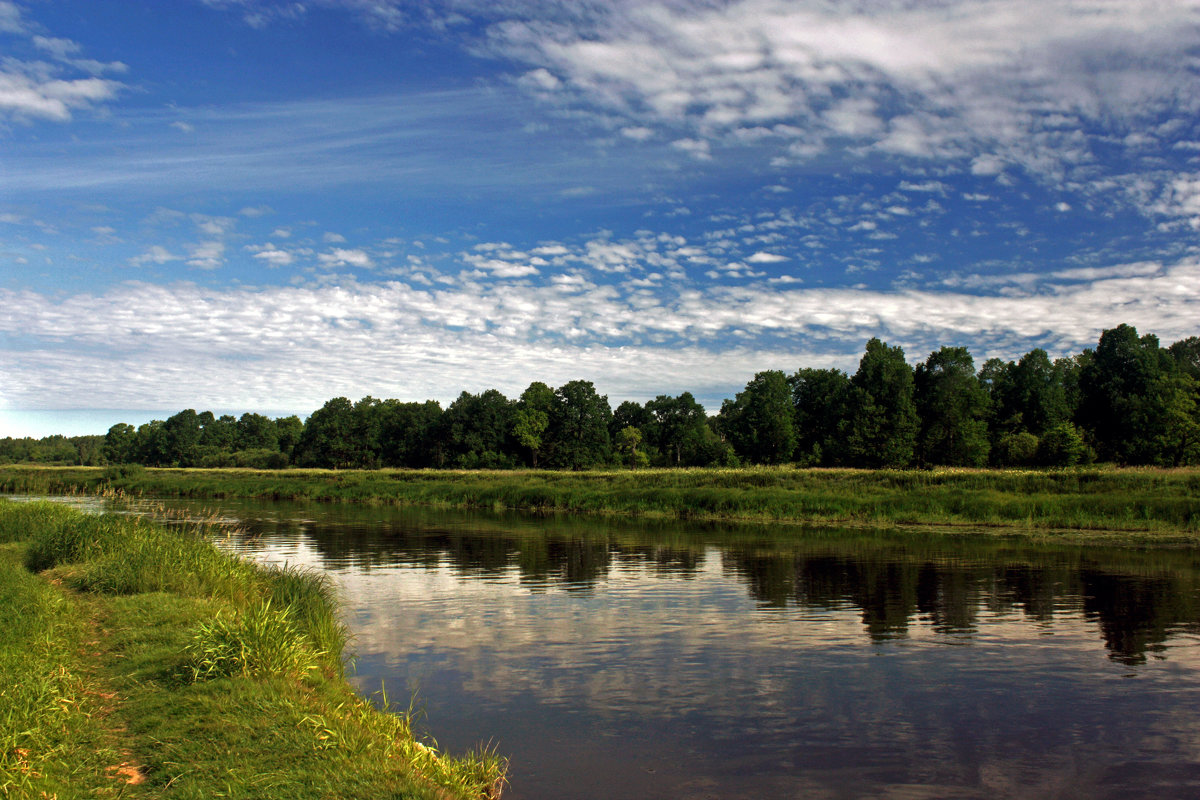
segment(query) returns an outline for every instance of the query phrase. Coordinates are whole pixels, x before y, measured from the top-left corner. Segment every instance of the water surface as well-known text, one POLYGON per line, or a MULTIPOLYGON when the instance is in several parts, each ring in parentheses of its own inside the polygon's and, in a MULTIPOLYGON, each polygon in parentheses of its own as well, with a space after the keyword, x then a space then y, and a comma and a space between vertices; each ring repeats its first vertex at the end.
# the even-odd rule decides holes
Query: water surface
POLYGON ((367 695, 383 686, 405 706, 413 690, 440 745, 456 753, 489 741, 511 760, 510 798, 795 798, 1200 797, 1200 560, 1194 550, 1040 544, 1019 537, 951 536, 903 532, 621 522, 231 501, 203 504, 208 511, 241 521, 246 532, 226 544, 263 561, 308 565, 332 574, 343 589, 358 656, 353 682, 367 695))

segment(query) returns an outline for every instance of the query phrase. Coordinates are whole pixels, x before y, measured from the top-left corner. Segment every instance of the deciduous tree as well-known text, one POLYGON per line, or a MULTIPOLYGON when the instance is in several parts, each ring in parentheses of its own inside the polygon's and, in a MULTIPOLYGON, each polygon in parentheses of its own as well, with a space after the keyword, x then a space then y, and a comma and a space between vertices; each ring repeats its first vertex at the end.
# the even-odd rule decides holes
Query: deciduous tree
POLYGON ((890 347, 877 338, 872 338, 867 344, 857 372, 851 380, 851 390, 848 396, 848 414, 841 427, 848 464, 867 467, 904 467, 912 462, 919 425, 914 399, 913 370, 904 359, 903 349, 898 346, 890 347))

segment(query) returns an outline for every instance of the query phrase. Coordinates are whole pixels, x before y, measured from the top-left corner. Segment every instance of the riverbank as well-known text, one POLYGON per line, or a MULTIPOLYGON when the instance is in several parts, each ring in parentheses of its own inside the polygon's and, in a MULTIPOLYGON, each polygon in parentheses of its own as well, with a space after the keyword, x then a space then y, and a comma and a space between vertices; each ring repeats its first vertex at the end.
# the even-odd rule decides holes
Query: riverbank
POLYGON ((0 797, 71 797, 94 796, 165 798, 238 797, 485 798, 498 796, 503 783, 504 761, 489 752, 452 759, 415 737, 410 713, 384 713, 354 693, 341 672, 347 634, 338 620, 333 589, 324 578, 299 570, 265 568, 224 553, 208 542, 204 528, 170 529, 140 519, 89 515, 49 503, 20 504, 0 500, 0 679, 0 797))
POLYGON ((874 470, 781 468, 560 471, 310 470, 174 469, 0 466, 0 491, 14 493, 119 493, 161 497, 277 499, 584 514, 627 515, 715 521, 757 521, 843 525, 968 526, 1003 529, 1124 531, 1136 534, 1200 534, 1200 469, 1106 468, 1043 470, 874 470))

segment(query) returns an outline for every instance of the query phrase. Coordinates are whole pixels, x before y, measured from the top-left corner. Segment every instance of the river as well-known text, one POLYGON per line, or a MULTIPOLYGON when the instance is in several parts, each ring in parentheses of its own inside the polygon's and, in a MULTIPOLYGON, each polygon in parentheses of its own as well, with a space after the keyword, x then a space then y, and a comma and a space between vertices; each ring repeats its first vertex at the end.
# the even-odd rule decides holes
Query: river
POLYGON ((1200 796, 1200 559, 1195 549, 1044 543, 1025 537, 593 520, 282 503, 169 501, 178 511, 215 513, 242 526, 224 545, 264 562, 299 564, 330 573, 341 588, 357 660, 350 680, 366 695, 385 688, 404 707, 414 698, 439 746, 456 753, 488 742, 511 760, 508 799, 613 798, 1189 798, 1200 796))

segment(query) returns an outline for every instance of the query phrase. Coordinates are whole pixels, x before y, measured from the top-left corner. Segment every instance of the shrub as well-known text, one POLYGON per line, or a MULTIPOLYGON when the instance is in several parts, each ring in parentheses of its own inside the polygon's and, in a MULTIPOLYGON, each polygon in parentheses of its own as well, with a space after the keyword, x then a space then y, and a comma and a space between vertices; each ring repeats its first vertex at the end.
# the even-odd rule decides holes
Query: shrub
POLYGON ((1078 428, 1069 422, 1064 422, 1052 427, 1045 432, 1039 445, 1038 460, 1043 464, 1049 466, 1073 466, 1094 461, 1094 454, 1088 446, 1078 428))
POLYGON ((1037 458, 1040 443, 1038 437, 1026 431, 1015 433, 1007 433, 1000 437, 992 454, 995 463, 999 466, 1030 466, 1034 464, 1037 458))
POLYGON ((109 483, 113 483, 119 480, 135 480, 143 478, 145 474, 145 467, 139 464, 126 463, 110 465, 104 469, 102 474, 105 481, 109 483))

